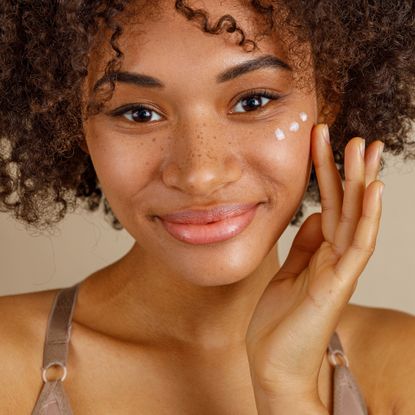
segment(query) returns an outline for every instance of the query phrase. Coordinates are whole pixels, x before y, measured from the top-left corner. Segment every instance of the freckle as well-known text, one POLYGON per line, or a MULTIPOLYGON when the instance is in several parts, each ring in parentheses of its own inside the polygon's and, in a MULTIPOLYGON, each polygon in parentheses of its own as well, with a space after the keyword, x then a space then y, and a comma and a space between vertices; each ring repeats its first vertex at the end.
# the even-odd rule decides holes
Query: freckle
POLYGON ((278 141, 279 139, 279 141, 285 139, 286 137, 283 131, 279 128, 278 127, 275 131, 275 135, 278 141))
POLYGON ((156 139, 154 138, 152 138, 152 140, 154 143, 156 139))
POLYGON ((300 127, 298 123, 296 122, 292 122, 289 128, 290 131, 292 132, 296 132, 298 131, 300 127))
POLYGON ((305 112, 301 112, 299 115, 301 120, 304 122, 307 121, 308 117, 308 116, 305 112))

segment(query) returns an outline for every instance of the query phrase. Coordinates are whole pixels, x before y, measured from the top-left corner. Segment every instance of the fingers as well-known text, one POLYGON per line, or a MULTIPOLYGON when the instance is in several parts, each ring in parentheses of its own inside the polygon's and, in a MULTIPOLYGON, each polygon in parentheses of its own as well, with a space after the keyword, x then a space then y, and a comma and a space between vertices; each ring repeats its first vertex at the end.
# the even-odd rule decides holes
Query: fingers
POLYGON ((359 221, 351 244, 335 266, 335 273, 338 278, 348 284, 358 278, 366 265, 375 248, 379 227, 381 215, 382 196, 381 195, 384 185, 381 181, 375 179, 368 187, 365 192, 363 204, 362 216, 359 221))
POLYGON ((340 220, 335 233, 333 248, 338 255, 342 255, 351 243, 359 220, 362 213, 362 205, 365 188, 365 143, 363 139, 357 137, 350 140, 345 149, 345 158, 344 163, 345 177, 343 203, 342 207, 340 220))
POLYGON ((306 268, 310 261, 310 259, 320 246, 324 239, 321 230, 321 213, 316 213, 309 216, 303 224, 295 237, 286 260, 279 271, 276 279, 280 280, 286 278, 296 276, 302 272, 306 268))
POLYGON ((379 173, 381 156, 384 148, 384 143, 378 141, 374 142, 376 143, 372 143, 366 151, 365 158, 366 171, 365 172, 365 182, 367 187, 372 181, 377 179, 379 173))
POLYGON ((312 130, 312 155, 320 191, 322 212, 322 230, 325 240, 331 243, 334 242, 335 233, 340 219, 343 200, 343 188, 341 178, 336 166, 331 148, 328 127, 323 124, 319 124, 312 130))
POLYGON ((383 148, 383 142, 375 141, 365 150, 365 142, 362 138, 356 137, 350 140, 345 149, 345 158, 344 162, 345 174, 344 192, 341 178, 336 166, 329 141, 324 139, 325 125, 320 123, 312 130, 312 153, 321 196, 322 218, 322 231, 326 241, 333 244, 333 248, 338 255, 342 255, 351 243, 359 220, 362 213, 362 206, 365 190, 368 185, 377 179, 379 173, 381 156, 383 148))

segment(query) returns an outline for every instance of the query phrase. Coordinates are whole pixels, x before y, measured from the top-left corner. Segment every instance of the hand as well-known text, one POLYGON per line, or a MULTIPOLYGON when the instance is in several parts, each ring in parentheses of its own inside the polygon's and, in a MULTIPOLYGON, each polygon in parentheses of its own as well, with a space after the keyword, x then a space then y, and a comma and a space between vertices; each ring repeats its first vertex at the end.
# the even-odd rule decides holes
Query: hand
POLYGON ((256 393, 266 397, 286 409, 290 404, 293 409, 304 401, 304 405, 322 405, 318 393, 318 376, 330 339, 340 320, 342 312, 353 294, 360 276, 374 250, 381 216, 381 191, 384 185, 377 179, 383 145, 379 140, 369 145, 362 158, 360 145, 364 145, 364 140, 357 137, 350 140, 345 149, 345 190, 335 164, 329 141, 324 140, 325 125, 321 124, 314 127, 311 133, 311 151, 321 195, 322 213, 313 214, 304 222, 295 238, 287 259, 279 271, 269 283, 258 303, 249 325, 246 337, 246 343, 251 375, 256 393))

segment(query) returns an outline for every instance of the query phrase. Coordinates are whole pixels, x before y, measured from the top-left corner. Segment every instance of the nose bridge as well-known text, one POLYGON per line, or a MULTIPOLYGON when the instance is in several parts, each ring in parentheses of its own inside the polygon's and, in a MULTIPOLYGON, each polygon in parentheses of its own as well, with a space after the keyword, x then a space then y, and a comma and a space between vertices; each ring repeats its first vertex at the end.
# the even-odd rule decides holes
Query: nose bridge
POLYGON ((185 122, 178 126, 172 139, 168 160, 163 170, 163 178, 166 185, 178 188, 187 193, 204 195, 209 194, 228 183, 239 179, 242 172, 236 156, 232 152, 226 133, 215 121, 208 121, 206 116, 201 116, 191 122, 185 122))

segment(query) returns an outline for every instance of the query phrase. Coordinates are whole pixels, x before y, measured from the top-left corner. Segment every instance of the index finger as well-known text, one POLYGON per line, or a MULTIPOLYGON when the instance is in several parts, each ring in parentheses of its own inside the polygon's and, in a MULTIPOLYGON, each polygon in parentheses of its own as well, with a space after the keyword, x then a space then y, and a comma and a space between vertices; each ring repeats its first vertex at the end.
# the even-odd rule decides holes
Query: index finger
POLYGON ((320 191, 322 215, 321 219, 322 223, 322 229, 323 235, 326 241, 333 243, 336 231, 341 215, 343 199, 343 188, 340 174, 337 169, 330 143, 329 130, 327 124, 319 124, 313 127, 311 135, 312 156, 320 191))

